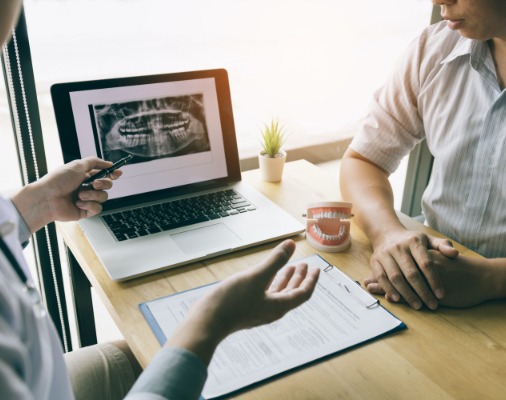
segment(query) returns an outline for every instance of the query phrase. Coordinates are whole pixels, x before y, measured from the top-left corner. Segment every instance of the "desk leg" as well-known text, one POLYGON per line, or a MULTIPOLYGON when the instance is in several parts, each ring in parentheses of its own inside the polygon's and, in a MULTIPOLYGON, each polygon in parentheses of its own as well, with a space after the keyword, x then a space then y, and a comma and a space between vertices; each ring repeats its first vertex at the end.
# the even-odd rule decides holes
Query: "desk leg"
POLYGON ((95 344, 97 343, 96 329, 95 324, 91 292, 91 286, 89 281, 82 269, 70 250, 71 249, 66 248, 70 274, 71 286, 73 292, 74 308, 76 320, 79 347, 83 347, 95 344))

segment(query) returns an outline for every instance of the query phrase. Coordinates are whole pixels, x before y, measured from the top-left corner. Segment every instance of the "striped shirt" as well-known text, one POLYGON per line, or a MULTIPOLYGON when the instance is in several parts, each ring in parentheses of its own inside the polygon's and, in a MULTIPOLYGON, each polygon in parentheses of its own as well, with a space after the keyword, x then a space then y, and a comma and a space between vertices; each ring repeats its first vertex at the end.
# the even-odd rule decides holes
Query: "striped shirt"
POLYGON ((434 159, 431 177, 422 199, 422 209, 429 226, 486 257, 506 257, 506 90, 501 91, 491 53, 487 43, 461 37, 458 33, 447 28, 444 21, 425 29, 419 38, 412 43, 395 73, 385 85, 374 94, 371 107, 350 147, 390 173, 397 168, 401 160, 417 143, 425 138, 434 159))

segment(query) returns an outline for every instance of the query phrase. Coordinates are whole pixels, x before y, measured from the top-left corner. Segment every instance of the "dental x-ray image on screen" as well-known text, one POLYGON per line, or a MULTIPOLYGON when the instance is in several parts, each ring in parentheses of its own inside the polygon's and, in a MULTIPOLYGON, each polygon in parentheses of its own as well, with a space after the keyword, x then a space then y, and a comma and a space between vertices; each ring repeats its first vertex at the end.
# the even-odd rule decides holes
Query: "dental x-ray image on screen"
POLYGON ((208 151, 210 150, 209 136, 206 124, 203 102, 203 94, 192 94, 188 95, 146 99, 104 104, 93 104, 90 108, 97 132, 95 133, 99 140, 103 158, 114 162, 128 154, 135 156, 129 164, 208 151))

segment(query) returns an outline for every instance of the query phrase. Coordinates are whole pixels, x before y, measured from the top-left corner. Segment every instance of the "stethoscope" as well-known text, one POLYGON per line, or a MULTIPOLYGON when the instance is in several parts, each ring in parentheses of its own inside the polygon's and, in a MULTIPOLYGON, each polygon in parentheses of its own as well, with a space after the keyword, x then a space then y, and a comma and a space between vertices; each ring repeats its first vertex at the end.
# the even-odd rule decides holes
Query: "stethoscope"
POLYGON ((27 293, 33 305, 33 309, 36 316, 40 318, 46 316, 46 311, 42 303, 40 295, 34 283, 30 280, 25 272, 17 260, 14 256, 10 249, 6 244, 1 235, 0 238, 0 248, 16 273, 20 280, 23 286, 23 292, 27 293))

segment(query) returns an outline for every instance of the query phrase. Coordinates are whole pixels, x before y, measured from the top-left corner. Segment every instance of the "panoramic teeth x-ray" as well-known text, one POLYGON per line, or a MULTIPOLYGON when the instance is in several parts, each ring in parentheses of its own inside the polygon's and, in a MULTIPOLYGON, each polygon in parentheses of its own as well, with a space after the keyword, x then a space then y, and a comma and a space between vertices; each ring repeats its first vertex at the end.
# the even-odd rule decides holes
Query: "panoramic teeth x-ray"
POLYGON ((115 161, 129 154, 135 157, 129 164, 155 159, 178 156, 202 152, 210 150, 209 137, 206 125, 202 94, 194 94, 173 97, 155 98, 107 104, 96 104, 91 106, 104 158, 111 161, 115 161))

